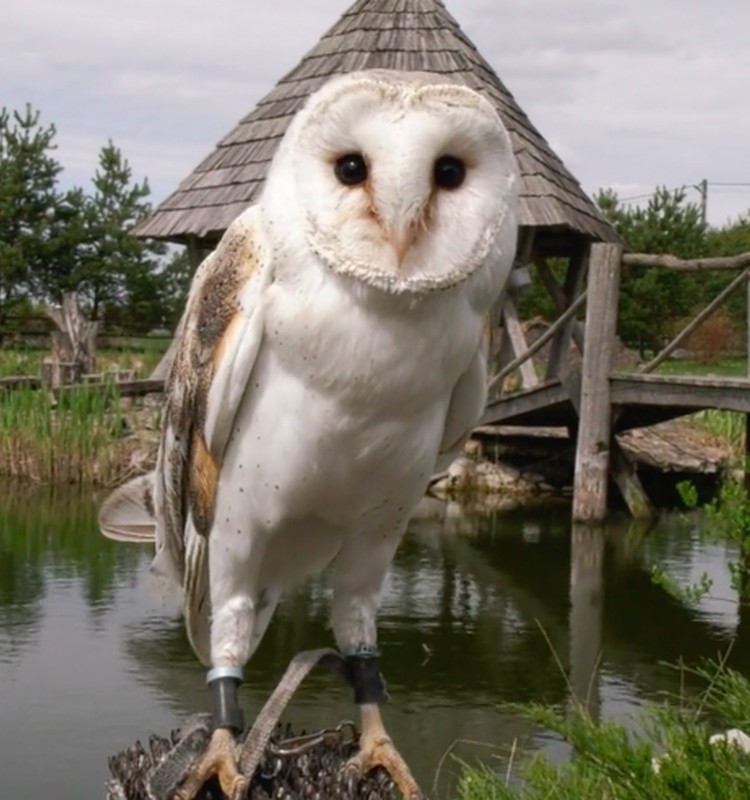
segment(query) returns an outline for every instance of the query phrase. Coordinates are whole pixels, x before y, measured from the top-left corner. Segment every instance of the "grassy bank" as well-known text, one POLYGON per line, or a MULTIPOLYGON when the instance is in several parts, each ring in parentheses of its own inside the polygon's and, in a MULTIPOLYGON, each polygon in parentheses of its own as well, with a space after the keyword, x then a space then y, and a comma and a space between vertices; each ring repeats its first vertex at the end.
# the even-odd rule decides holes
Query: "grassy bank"
POLYGON ((541 704, 512 709, 535 724, 555 733, 571 746, 575 755, 565 763, 554 763, 544 755, 528 756, 515 752, 498 765, 497 769, 466 767, 455 796, 460 800, 739 800, 750 797, 750 763, 748 755, 735 746, 708 741, 713 733, 734 728, 750 733, 750 682, 740 674, 716 664, 697 671, 706 684, 705 693, 687 705, 678 698, 674 704, 647 708, 640 720, 641 735, 635 736, 622 725, 610 721, 597 726, 581 708, 564 715, 541 704))

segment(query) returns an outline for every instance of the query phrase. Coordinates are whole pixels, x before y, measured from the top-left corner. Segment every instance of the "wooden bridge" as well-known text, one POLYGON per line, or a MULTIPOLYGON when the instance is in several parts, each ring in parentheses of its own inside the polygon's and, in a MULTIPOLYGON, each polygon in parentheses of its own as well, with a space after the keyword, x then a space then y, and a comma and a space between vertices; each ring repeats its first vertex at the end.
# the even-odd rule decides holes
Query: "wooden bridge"
POLYGON ((563 286, 556 282, 545 260, 537 255, 534 263, 561 316, 552 326, 529 347, 526 342, 515 308, 513 289, 500 310, 501 338, 491 354, 502 367, 490 383, 490 398, 482 421, 484 425, 564 427, 576 445, 573 515, 575 521, 596 522, 606 515, 609 478, 615 481, 634 517, 648 517, 654 512, 635 471, 619 447, 615 434, 710 408, 738 411, 750 416, 750 378, 727 378, 653 374, 653 370, 673 353, 732 293, 745 285, 750 299, 750 252, 733 258, 711 258, 686 261, 674 257, 624 253, 620 244, 592 244, 586 253, 570 259, 563 286), (740 274, 652 360, 630 373, 613 370, 621 269, 653 267, 686 271, 735 270, 740 274), (544 370, 533 363, 533 357, 549 344, 549 353, 544 370), (504 391, 510 377, 518 375, 520 388, 504 391), (579 361, 570 358, 571 342, 578 348, 579 361), (585 304, 585 323, 576 319, 585 304))

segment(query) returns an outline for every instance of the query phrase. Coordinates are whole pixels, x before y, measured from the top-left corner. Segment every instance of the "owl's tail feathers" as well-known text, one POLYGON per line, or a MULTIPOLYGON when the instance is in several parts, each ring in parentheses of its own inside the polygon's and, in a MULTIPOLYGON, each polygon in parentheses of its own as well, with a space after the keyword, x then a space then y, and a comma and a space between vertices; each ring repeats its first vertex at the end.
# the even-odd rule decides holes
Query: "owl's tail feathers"
POLYGON ((124 542, 151 543, 155 542, 156 526, 153 501, 154 473, 152 472, 137 477, 117 488, 102 504, 98 518, 101 533, 109 539, 124 542))

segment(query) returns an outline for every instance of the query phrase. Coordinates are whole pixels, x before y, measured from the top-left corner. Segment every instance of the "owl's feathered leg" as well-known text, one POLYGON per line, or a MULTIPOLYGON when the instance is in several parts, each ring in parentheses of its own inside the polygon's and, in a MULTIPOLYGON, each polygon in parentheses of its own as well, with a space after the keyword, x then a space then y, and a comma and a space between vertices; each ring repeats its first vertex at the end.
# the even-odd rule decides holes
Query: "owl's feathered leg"
POLYGON ((355 702, 360 707, 361 729, 359 751, 344 767, 346 776, 355 781, 377 766, 382 766, 391 776, 406 800, 420 800, 424 797, 406 763, 395 747, 384 726, 379 705, 387 700, 385 684, 380 673, 377 645, 376 619, 379 593, 389 565, 401 536, 396 535, 384 540, 378 532, 376 548, 364 548, 368 558, 362 558, 363 542, 355 537, 344 546, 336 559, 333 577, 332 625, 339 647, 345 658, 347 676, 354 690, 355 702))
MULTIPOLYGON (((215 529, 209 540, 212 555, 209 560, 211 613, 210 622, 210 658, 212 666, 207 678, 212 694, 212 722, 214 730, 207 750, 190 770, 175 795, 175 800, 193 800, 207 780, 214 776, 218 777, 223 793, 232 800, 239 800, 246 795, 249 779, 240 773, 238 766, 239 753, 235 738, 245 728, 237 696, 244 666, 255 651, 271 619, 281 592, 258 589, 254 571, 247 566, 253 558, 259 558, 258 553, 242 542, 242 537, 225 537, 220 529, 215 529)), ((200 638, 201 631, 190 629, 192 620, 201 625, 198 614, 185 613, 192 641, 200 638)), ((197 597, 187 602, 197 602, 197 597)))

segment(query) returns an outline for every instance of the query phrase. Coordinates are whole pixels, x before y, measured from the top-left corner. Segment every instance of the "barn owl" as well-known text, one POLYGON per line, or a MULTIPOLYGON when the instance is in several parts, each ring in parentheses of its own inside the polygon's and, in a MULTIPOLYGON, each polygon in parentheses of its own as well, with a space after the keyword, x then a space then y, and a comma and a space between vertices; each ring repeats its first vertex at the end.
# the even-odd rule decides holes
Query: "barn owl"
POLYGON ((356 698, 362 718, 361 748, 349 768, 360 774, 379 764, 389 771, 405 797, 421 797, 418 786, 385 730, 378 706, 384 695, 377 668, 376 618, 380 588, 405 528, 432 475, 455 457, 484 408, 486 387, 484 321, 507 281, 515 253, 519 177, 508 134, 492 105, 477 92, 437 75, 376 70, 336 77, 313 95, 293 120, 274 157, 260 201, 237 218, 196 273, 177 335, 177 353, 167 381, 162 437, 155 471, 120 488, 105 503, 99 516, 103 533, 117 539, 155 537, 154 571, 172 578, 183 589, 185 622, 193 650, 207 668, 214 696, 214 731, 209 749, 177 796, 189 800, 208 776, 215 772, 229 798, 243 797, 247 780, 237 772, 232 745, 238 722, 235 691, 283 593, 312 572, 331 566, 331 623, 336 643, 362 684, 356 698))

